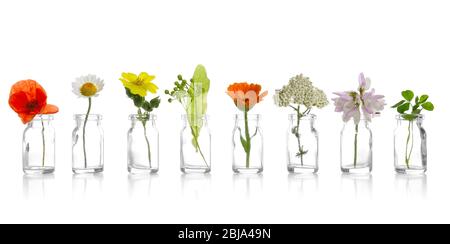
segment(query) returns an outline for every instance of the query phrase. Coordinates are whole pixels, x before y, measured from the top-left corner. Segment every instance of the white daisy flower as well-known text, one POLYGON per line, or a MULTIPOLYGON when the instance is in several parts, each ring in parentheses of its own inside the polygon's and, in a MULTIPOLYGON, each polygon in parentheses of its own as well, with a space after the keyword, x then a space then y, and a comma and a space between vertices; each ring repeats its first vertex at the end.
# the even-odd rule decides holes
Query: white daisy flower
POLYGON ((86 98, 96 97, 102 90, 104 86, 104 81, 95 75, 89 75, 85 76, 82 76, 76 79, 76 81, 72 83, 73 91, 73 93, 79 97, 86 98))

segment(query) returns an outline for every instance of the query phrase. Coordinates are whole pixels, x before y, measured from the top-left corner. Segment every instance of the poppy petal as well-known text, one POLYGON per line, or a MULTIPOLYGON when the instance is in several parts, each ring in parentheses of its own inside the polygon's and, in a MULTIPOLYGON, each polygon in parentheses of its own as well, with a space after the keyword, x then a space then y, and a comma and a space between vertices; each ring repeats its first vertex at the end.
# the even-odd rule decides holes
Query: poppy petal
POLYGON ((27 111, 28 97, 26 93, 24 92, 18 92, 13 94, 12 94, 9 99, 9 104, 12 109, 17 113, 23 113, 27 111))
POLYGON ((41 114, 54 114, 59 112, 59 108, 57 106, 49 104, 48 104, 42 109, 41 114))
POLYGON ((20 113, 18 114, 24 124, 26 124, 33 120, 36 115, 36 114, 20 113))

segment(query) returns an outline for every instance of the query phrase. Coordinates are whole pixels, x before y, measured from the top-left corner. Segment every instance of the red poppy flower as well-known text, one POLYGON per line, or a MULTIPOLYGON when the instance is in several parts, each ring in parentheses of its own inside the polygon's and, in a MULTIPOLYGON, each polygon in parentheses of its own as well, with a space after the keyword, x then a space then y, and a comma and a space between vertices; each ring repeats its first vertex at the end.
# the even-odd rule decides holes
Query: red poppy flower
POLYGON ((25 124, 33 120, 34 117, 39 114, 55 114, 60 110, 56 106, 47 104, 47 95, 45 91, 42 86, 33 80, 24 80, 16 83, 12 86, 9 99, 9 104, 12 109, 18 114, 24 124, 25 124))

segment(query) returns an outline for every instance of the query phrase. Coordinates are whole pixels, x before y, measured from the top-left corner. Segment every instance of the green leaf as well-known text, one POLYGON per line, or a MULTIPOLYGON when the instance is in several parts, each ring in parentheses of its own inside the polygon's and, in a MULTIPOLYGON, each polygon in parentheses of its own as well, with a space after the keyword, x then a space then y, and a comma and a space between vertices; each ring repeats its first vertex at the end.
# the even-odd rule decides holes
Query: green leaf
POLYGON ((422 108, 428 111, 433 111, 435 107, 434 108, 434 104, 430 102, 425 102, 427 103, 422 104, 422 108))
POLYGON ((402 95, 405 99, 405 100, 409 101, 413 101, 412 100, 414 97, 414 92, 410 90, 405 90, 407 91, 403 91, 402 94, 402 95))
POLYGON ((412 114, 417 115, 419 115, 420 114, 422 110, 420 109, 413 109, 412 114))
MULTIPOLYGON (((199 136, 202 126, 201 122, 201 118, 206 114, 207 108, 207 97, 210 86, 210 81, 207 75, 206 68, 202 65, 198 65, 194 73, 188 92, 190 98, 190 102, 187 107, 186 112, 188 116, 188 120, 193 132, 194 139, 197 140, 199 136)), ((198 145, 194 145, 198 150, 198 145)))
POLYGON ((401 114, 403 114, 410 109, 410 103, 406 103, 402 105, 398 107, 397 106, 397 111, 401 114))
POLYGON ((417 115, 409 114, 405 114, 401 116, 406 120, 411 121, 412 121, 416 119, 417 117, 417 115))
POLYGON ((407 101, 403 100, 399 102, 391 107, 391 108, 395 108, 399 107, 399 106, 404 104, 404 103, 407 101))
POLYGON ((249 152, 249 148, 248 143, 241 135, 240 140, 245 152, 249 152))
POLYGON ((209 91, 210 85, 210 81, 208 77, 207 78, 207 73, 205 67, 202 65, 198 65, 196 68, 196 69, 192 78, 192 83, 197 84, 201 84, 202 92, 203 93, 205 93, 209 91))
POLYGON ((427 95, 422 95, 420 98, 420 103, 424 103, 428 100, 429 96, 427 95))

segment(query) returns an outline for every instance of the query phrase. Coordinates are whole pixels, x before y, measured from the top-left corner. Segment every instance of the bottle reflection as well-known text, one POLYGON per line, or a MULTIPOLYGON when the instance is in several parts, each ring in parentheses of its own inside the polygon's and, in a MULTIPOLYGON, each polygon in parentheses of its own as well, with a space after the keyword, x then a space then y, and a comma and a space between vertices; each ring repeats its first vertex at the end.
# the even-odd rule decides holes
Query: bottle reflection
POLYGON ((103 189, 103 181, 104 177, 102 173, 99 174, 74 174, 72 177, 72 191, 73 197, 77 198, 94 197, 100 197, 103 189))
POLYGON ((158 180, 159 176, 158 174, 128 174, 128 194, 129 198, 150 197, 152 194, 152 185, 158 180))
POLYGON ((408 198, 426 198, 427 194, 427 175, 425 174, 417 175, 413 175, 397 174, 395 178, 395 188, 397 192, 397 193, 401 194, 408 198))
POLYGON ((372 174, 363 174, 359 175, 357 174, 342 174, 341 179, 341 190, 343 194, 349 196, 349 197, 360 198, 372 198, 373 185, 373 181, 372 174))
POLYGON ((263 192, 263 175, 261 174, 234 174, 233 177, 233 188, 235 193, 241 193, 244 197, 249 198, 255 196, 255 194, 258 194, 263 192))
POLYGON ((297 195, 301 197, 305 196, 312 195, 316 194, 319 190, 319 182, 318 175, 316 174, 289 174, 288 177, 288 186, 289 192, 299 193, 297 195))
POLYGON ((199 199, 205 196, 208 196, 211 191, 211 175, 209 174, 193 173, 191 174, 182 174, 181 177, 181 184, 182 192, 183 196, 187 197, 191 197, 195 199, 199 199))
POLYGON ((47 197, 49 189, 53 185, 55 178, 56 177, 52 174, 44 175, 26 175, 26 173, 23 177, 23 194, 26 199, 44 199, 47 197))

